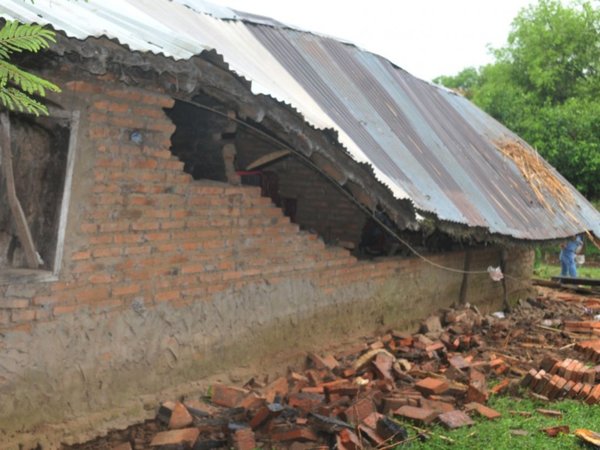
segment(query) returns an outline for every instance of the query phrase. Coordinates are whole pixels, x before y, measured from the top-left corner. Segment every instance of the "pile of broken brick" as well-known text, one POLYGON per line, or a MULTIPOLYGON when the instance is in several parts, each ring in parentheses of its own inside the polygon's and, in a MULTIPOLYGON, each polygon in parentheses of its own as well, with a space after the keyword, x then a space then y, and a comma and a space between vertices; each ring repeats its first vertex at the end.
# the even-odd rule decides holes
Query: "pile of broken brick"
POLYGON ((233 448, 247 450, 259 448, 327 449, 390 448, 413 439, 428 438, 427 424, 439 423, 450 429, 472 425, 474 414, 489 421, 501 415, 486 405, 490 394, 508 393, 519 396, 521 386, 529 387, 536 398, 549 400, 565 397, 580 398, 590 404, 600 399, 600 366, 591 367, 575 359, 576 355, 589 362, 600 362, 600 340, 579 341, 585 334, 577 335, 564 329, 564 317, 575 322, 593 313, 577 302, 557 302, 550 298, 541 297, 523 302, 508 317, 484 315, 471 306, 445 310, 425 320, 416 334, 392 331, 375 338, 366 338, 358 344, 333 354, 308 353, 305 367, 301 371, 288 369, 287 374, 273 380, 253 378, 242 387, 213 384, 206 397, 163 403, 159 408, 156 420, 150 426, 152 433, 136 438, 122 432, 112 437, 111 447, 120 450, 144 448, 233 448))

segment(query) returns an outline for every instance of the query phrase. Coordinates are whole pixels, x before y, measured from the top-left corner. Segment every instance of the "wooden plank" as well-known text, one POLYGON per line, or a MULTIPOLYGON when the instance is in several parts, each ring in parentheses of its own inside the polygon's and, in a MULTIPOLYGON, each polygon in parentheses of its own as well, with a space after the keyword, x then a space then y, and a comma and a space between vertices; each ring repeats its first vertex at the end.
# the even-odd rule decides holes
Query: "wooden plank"
MULTIPOLYGON (((53 267, 53 274, 58 275, 61 267, 64 250, 64 244, 70 200, 75 159, 80 116, 79 111, 73 111, 70 117, 70 130, 66 171, 62 199, 60 206, 60 211, 56 250, 53 267)), ((55 114, 52 110, 51 117, 60 117, 60 114, 55 114)))
POLYGON ((600 286, 600 279, 589 278, 571 277, 552 277, 551 280, 566 284, 584 285, 593 286, 600 286))
POLYGON ((1 139, 2 169, 6 184, 7 194, 10 209, 15 225, 17 236, 24 250, 26 262, 29 268, 34 269, 39 267, 40 263, 39 259, 24 212, 16 193, 13 168, 12 157, 10 133, 10 119, 6 112, 0 113, 1 139))
POLYGON ((270 163, 290 154, 290 150, 282 150, 278 151, 272 152, 257 159, 251 163, 246 167, 246 170, 252 170, 270 163))

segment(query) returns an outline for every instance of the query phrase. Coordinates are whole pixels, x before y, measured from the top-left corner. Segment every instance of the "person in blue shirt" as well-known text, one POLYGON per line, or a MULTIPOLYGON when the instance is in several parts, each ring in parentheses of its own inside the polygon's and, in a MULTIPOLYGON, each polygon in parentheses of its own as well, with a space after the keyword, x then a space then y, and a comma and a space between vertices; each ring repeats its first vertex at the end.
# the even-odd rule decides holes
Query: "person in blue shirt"
POLYGON ((578 252, 581 246, 583 246, 583 239, 580 234, 573 239, 569 241, 565 244, 561 245, 561 249, 559 258, 561 265, 561 277, 577 277, 575 258, 576 253, 578 252))

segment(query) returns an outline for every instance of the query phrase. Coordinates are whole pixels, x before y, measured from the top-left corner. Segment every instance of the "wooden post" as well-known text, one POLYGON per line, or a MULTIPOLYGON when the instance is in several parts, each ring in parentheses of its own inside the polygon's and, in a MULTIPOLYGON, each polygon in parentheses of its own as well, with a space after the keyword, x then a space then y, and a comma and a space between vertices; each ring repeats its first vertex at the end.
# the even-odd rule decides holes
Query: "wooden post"
POLYGON ((470 269, 471 265, 472 253, 470 249, 466 249, 463 270, 464 270, 462 282, 460 290, 459 301, 460 304, 465 304, 466 300, 468 285, 468 273, 470 269))
POLYGON ((503 274, 504 275, 501 281, 502 285, 503 293, 503 308, 505 312, 510 313, 511 311, 511 307, 509 303, 507 283, 506 275, 507 261, 508 257, 507 256, 507 250, 503 247, 501 251, 501 260, 500 267, 503 274))
POLYGON ((0 151, 2 155, 2 160, 1 165, 6 184, 7 194, 10 209, 15 225, 17 237, 23 247, 27 264, 29 268, 35 269, 39 267, 39 263, 38 256, 24 212, 16 194, 12 158, 10 131, 10 121, 7 112, 0 112, 0 151))

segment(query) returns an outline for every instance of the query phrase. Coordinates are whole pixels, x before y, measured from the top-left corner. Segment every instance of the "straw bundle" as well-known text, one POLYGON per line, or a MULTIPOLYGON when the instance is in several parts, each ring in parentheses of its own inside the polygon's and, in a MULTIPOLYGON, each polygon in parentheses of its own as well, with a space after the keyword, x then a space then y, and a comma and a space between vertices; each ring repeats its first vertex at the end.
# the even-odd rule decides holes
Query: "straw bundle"
POLYGON ((496 145, 500 152, 513 161, 535 194, 538 200, 543 207, 552 212, 556 212, 547 201, 544 193, 551 195, 562 211, 572 217, 566 206, 572 202, 573 198, 571 190, 556 176, 554 172, 540 157, 538 153, 526 147, 521 142, 511 140, 497 142, 496 145))
POLYGON ((497 149, 505 156, 513 161, 526 181, 533 191, 536 197, 542 206, 552 213, 556 213, 553 207, 548 203, 546 195, 550 195, 558 206, 573 225, 578 228, 584 229, 590 240, 596 247, 600 248, 600 241, 588 231, 586 226, 579 221, 568 205, 573 205, 574 201, 573 195, 571 189, 564 184, 556 175, 549 165, 542 160, 537 152, 524 146, 522 143, 514 140, 505 140, 496 142, 497 149))

